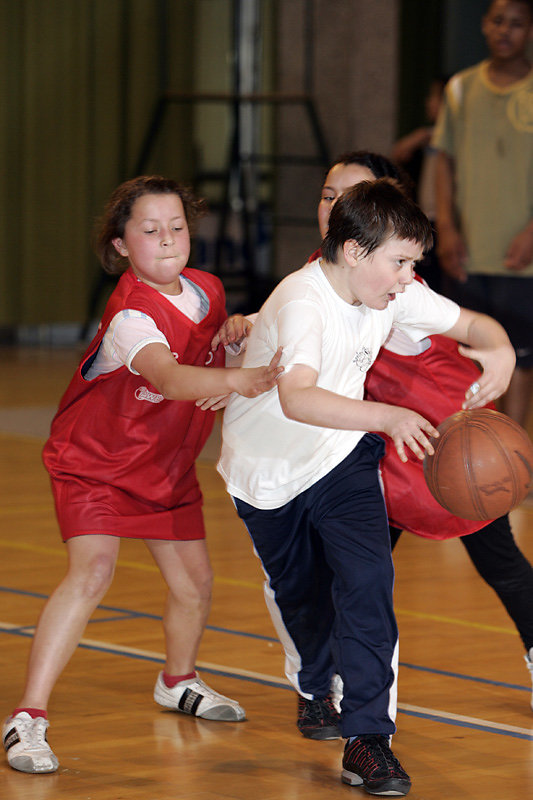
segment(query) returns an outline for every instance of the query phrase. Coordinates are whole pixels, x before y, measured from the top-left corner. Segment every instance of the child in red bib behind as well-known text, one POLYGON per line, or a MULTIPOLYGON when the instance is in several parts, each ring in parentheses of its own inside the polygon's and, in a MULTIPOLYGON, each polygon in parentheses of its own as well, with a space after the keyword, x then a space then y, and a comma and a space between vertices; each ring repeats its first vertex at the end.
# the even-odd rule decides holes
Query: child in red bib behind
MULTIPOLYGON (((385 436, 386 450, 380 465, 389 520, 392 548, 396 544, 403 530, 435 540, 459 537, 477 571, 498 596, 514 623, 525 647, 525 661, 533 679, 533 611, 531 600, 533 589, 533 568, 515 542, 508 515, 492 521, 477 521, 461 519, 451 514, 439 505, 429 492, 423 476, 422 463, 409 453, 405 464, 398 459, 392 441, 385 436)), ((428 337, 415 345, 395 327, 368 373, 365 385, 366 399, 406 407, 423 414, 435 425, 461 408, 467 389, 479 381, 480 371, 474 362, 460 354, 456 342, 441 335, 428 337)), ((407 176, 385 157, 368 151, 357 151, 342 155, 333 163, 326 176, 318 208, 318 219, 321 237, 326 236, 330 212, 339 196, 353 185, 363 180, 390 177, 405 185, 407 176)), ((314 738, 316 731, 308 730, 305 734, 314 738)), ((319 251, 310 257, 311 261, 319 255, 319 251)), ((533 709, 533 694, 529 700, 533 709)))
POLYGON ((3 741, 12 768, 29 773, 54 772, 59 764, 46 740, 48 698, 59 676, 74 651, 90 616, 110 586, 122 536, 143 539, 169 586, 164 619, 167 657, 155 686, 154 698, 160 705, 200 717, 226 721, 241 721, 246 714, 238 702, 218 694, 202 682, 193 668, 209 610, 212 576, 205 540, 201 494, 193 465, 211 430, 215 415, 198 407, 195 401, 207 395, 234 392, 252 397, 272 388, 280 371, 278 352, 268 367, 253 369, 223 369, 223 351, 211 351, 211 341, 226 317, 224 291, 217 277, 186 267, 190 251, 188 224, 198 212, 199 202, 175 181, 154 176, 136 178, 119 186, 108 203, 98 239, 98 251, 105 271, 122 275, 108 303, 96 335, 87 350, 61 402, 42 456, 51 478, 58 519, 69 557, 68 572, 45 606, 34 637, 24 693, 19 704, 4 724, 3 741))

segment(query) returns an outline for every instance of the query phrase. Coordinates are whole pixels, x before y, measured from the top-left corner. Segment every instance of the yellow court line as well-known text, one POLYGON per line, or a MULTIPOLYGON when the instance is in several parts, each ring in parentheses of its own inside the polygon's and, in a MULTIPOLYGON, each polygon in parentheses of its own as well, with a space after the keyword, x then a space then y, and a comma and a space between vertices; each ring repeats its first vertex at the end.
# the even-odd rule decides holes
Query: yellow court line
MULTIPOLYGON (((418 612, 400 608, 395 608, 396 616, 407 616, 424 620, 464 627, 472 629, 481 630, 510 635, 516 635, 516 629, 490 625, 422 612, 418 612)), ((57 548, 34 545, 22 542, 16 542, 0 539, 0 547, 33 552, 43 554, 66 557, 66 550, 57 548)), ((214 580, 217 584, 257 590, 262 590, 262 583, 237 579, 215 576, 214 580)), ((154 564, 118 559, 117 566, 123 568, 127 568, 145 572, 159 572, 159 568, 154 564)))
POLYGON ((26 551, 42 554, 65 557, 66 555, 66 550, 57 548, 49 547, 21 542, 13 542, 0 539, 0 547, 4 547, 10 549, 26 551))
MULTIPOLYGON (((23 542, 16 542, 0 539, 0 548, 2 547, 29 552, 54 556, 58 556, 65 558, 67 554, 66 549, 57 548, 31 544, 23 542)), ((159 568, 154 564, 132 561, 118 558, 117 562, 117 566, 123 568, 127 568, 145 572, 156 573, 160 572, 159 568)), ((226 578, 215 575, 215 583, 243 588, 250 588, 256 590, 262 590, 262 584, 256 582, 246 581, 240 579, 226 578)))
POLYGON ((9 506, 3 505, 0 511, 0 518, 4 517, 40 513, 38 514, 47 513, 53 513, 54 508, 52 503, 36 505, 35 504, 23 506, 19 505, 9 506))
POLYGON ((425 620, 460 626, 493 632, 506 634, 517 635, 515 628, 507 628, 480 623, 476 623, 456 618, 452 618, 440 615, 429 614, 424 612, 417 612, 395 607, 395 612, 397 616, 408 616, 425 620))
POLYGON ((6 431, 0 431, 0 440, 22 440, 29 443, 37 444, 41 446, 47 441, 47 437, 37 436, 30 434, 23 434, 14 432, 6 431))

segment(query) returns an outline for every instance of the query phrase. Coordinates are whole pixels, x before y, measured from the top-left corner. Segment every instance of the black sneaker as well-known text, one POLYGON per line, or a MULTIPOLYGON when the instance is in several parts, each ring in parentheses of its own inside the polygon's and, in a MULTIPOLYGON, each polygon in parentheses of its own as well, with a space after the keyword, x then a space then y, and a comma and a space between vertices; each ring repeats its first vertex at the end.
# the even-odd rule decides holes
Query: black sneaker
POLYGON ((297 726, 304 737, 317 740, 325 740, 341 738, 340 726, 340 715, 335 708, 329 693, 324 699, 308 700, 299 695, 298 698, 298 713, 297 726))
POLYGON ((353 786, 363 785, 367 792, 376 795, 403 796, 407 794, 411 786, 411 780, 389 747, 387 736, 377 735, 362 735, 352 742, 347 743, 344 751, 342 781, 353 786))

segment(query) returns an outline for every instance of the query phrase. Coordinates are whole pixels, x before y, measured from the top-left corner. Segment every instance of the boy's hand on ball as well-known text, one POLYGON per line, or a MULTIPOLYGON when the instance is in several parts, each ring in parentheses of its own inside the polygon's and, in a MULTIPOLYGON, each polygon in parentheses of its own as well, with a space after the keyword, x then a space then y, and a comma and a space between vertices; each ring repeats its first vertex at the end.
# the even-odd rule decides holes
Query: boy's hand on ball
POLYGON ((431 423, 419 414, 406 408, 390 406, 390 411, 387 415, 387 422, 383 432, 388 434, 393 441, 401 461, 405 463, 408 459, 405 449, 407 445, 419 459, 423 460, 426 452, 431 455, 435 452, 429 437, 437 438, 440 434, 431 423))

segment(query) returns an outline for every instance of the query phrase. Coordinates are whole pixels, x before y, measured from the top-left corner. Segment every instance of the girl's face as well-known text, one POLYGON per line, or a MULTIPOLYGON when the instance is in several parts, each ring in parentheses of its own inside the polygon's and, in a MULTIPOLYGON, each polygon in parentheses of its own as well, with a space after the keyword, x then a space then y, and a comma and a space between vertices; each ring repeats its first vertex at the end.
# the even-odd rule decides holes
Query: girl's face
POLYGON ((127 257, 134 273, 141 281, 166 294, 181 294, 180 274, 188 262, 190 251, 190 241, 187 223, 181 198, 176 194, 147 194, 138 198, 133 204, 131 214, 125 226, 124 237, 113 239, 113 244, 121 256, 127 257))
POLYGON ((361 181, 368 180, 375 180, 375 176, 369 168, 356 164, 337 164, 332 167, 328 173, 322 190, 321 197, 318 208, 318 219, 320 234, 323 239, 327 233, 330 213, 338 197, 345 191, 361 181))

